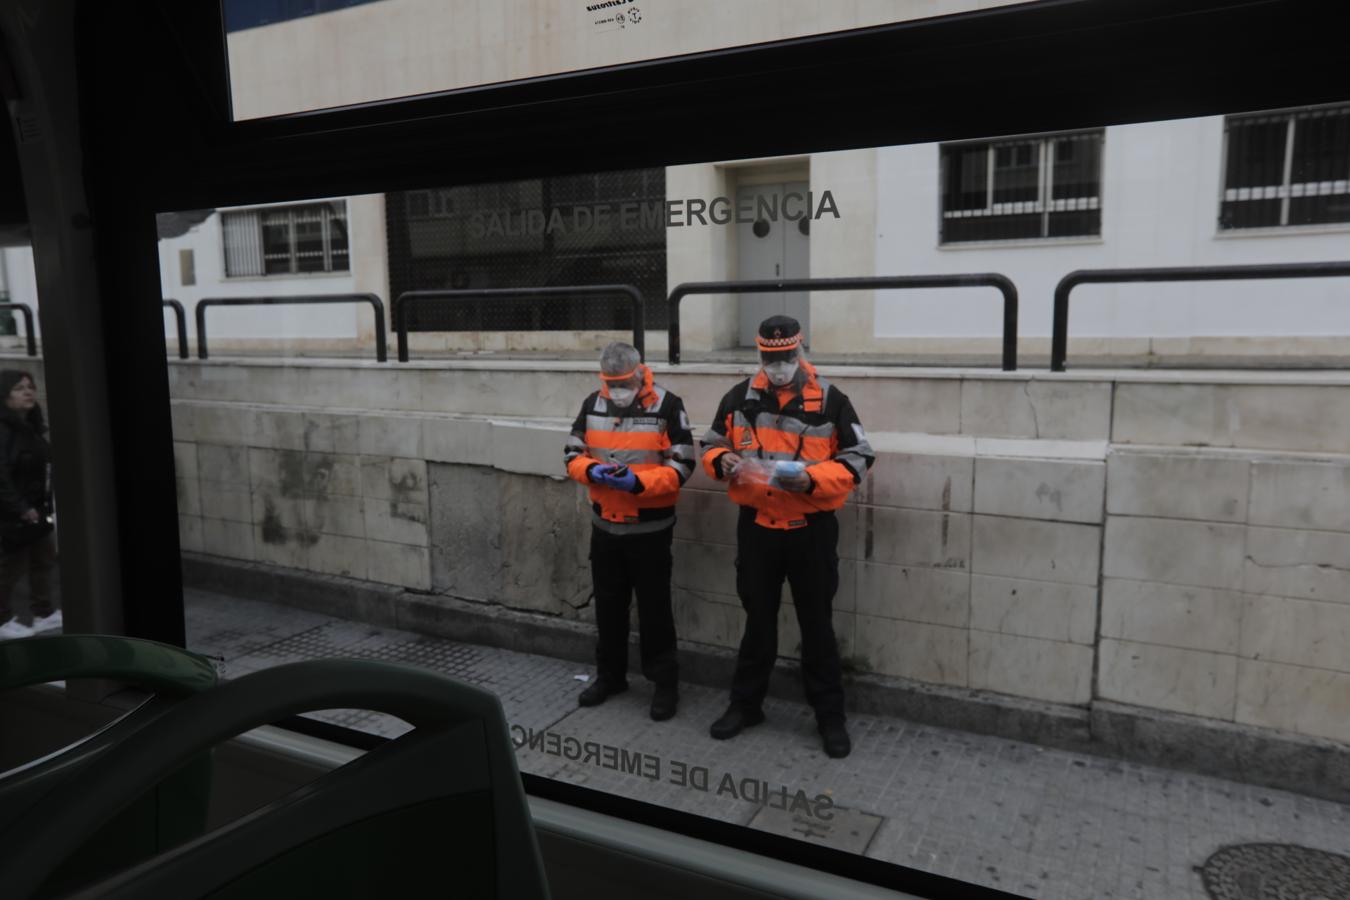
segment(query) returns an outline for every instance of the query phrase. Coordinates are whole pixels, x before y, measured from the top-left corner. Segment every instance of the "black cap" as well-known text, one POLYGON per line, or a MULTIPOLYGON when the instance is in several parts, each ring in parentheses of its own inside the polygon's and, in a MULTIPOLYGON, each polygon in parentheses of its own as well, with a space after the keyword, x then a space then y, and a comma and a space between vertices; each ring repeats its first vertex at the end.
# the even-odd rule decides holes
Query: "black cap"
POLYGON ((784 315, 775 315, 764 320, 759 327, 758 333, 759 337, 767 341, 774 340, 790 339, 799 335, 801 331, 800 323, 794 318, 784 315))

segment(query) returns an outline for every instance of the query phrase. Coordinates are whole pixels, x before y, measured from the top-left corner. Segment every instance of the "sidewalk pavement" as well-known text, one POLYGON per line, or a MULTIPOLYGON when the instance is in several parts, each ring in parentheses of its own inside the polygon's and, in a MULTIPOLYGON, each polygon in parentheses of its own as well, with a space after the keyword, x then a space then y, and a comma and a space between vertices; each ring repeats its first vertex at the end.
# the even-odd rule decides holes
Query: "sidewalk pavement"
MULTIPOLYGON (((580 709, 575 701, 591 668, 576 663, 352 622, 272 604, 189 590, 186 605, 188 649, 221 658, 227 679, 286 662, 334 656, 394 661, 422 666, 494 692, 502 701, 523 771, 862 853, 872 857, 1032 897, 1077 900, 1105 898, 1237 898, 1245 893, 1206 893, 1199 867, 1224 846, 1254 843, 1290 844, 1342 854, 1350 847, 1350 807, 1277 790, 870 715, 850 717, 854 749, 848 759, 832 760, 823 754, 811 711, 804 703, 771 699, 764 704, 768 721, 729 741, 714 741, 706 730, 727 705, 725 690, 683 684, 677 717, 657 724, 646 715, 652 688, 637 676, 629 691, 597 707, 580 709)), ((407 729, 402 721, 367 711, 339 710, 316 714, 317 719, 393 737, 407 729)))

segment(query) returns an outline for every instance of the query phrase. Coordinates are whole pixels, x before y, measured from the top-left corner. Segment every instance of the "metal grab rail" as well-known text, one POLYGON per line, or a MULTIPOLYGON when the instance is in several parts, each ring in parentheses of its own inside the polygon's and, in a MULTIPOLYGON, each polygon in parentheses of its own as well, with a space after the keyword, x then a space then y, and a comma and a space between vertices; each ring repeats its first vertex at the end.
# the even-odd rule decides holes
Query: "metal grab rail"
POLYGON ((346 303, 369 303, 374 311, 375 319, 377 360, 383 362, 387 360, 386 334, 384 305, 380 297, 373 293, 350 293, 346 294, 259 297, 204 298, 195 305, 199 359, 208 359, 205 310, 210 306, 289 305, 300 305, 346 303))
POLYGON ((178 300, 170 298, 163 300, 162 305, 173 309, 176 318, 179 352, 179 359, 188 359, 190 355, 184 307, 178 300))
POLYGON ((1017 364, 1018 293, 1014 284, 1007 276, 996 273, 858 277, 720 282, 691 282, 677 285, 669 296, 669 343, 668 360, 672 365, 680 362, 679 304, 683 297, 692 294, 749 293, 769 293, 785 291, 892 289, 901 288, 909 289, 983 286, 997 288, 1003 295, 1002 370, 1015 372, 1017 364))
POLYGON ((1065 372, 1070 291, 1079 284, 1090 283, 1170 282, 1350 276, 1350 261, 1304 263, 1115 269, 1075 270, 1060 280, 1055 289, 1052 332, 1051 371, 1065 372))
POLYGON ((31 308, 26 304, 17 302, 0 303, 0 310, 7 309, 19 311, 24 319, 27 348, 27 355, 31 357, 37 357, 36 338, 34 324, 34 320, 31 308))
POLYGON ((409 361, 407 336, 408 332, 406 311, 409 304, 438 300, 465 300, 470 299, 548 297, 584 297, 621 294, 627 296, 631 303, 633 318, 633 345, 645 360, 645 319, 643 297, 635 286, 624 284, 607 284, 602 285, 560 286, 517 288, 422 290, 407 291, 397 297, 393 305, 393 323, 396 334, 398 361, 405 362, 409 361))

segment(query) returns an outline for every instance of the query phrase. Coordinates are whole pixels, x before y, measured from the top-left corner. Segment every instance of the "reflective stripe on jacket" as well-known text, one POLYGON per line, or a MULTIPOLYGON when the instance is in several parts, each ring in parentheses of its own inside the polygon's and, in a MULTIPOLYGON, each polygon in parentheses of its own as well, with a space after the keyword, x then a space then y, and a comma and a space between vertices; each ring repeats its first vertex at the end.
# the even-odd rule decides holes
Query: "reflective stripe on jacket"
POLYGON ((756 523, 768 528, 789 529, 807 526, 807 515, 839 509, 873 463, 875 455, 848 397, 818 376, 813 366, 802 360, 797 381, 783 388, 772 387, 763 371, 733 387, 722 400, 710 430, 701 438, 704 468, 712 478, 722 479, 719 457, 731 451, 743 457, 770 460, 795 460, 805 462, 812 484, 808 492, 791 492, 750 480, 734 480, 727 491, 733 502, 756 509, 756 523))
POLYGON ((696 462, 690 425, 681 398, 653 383, 650 370, 644 366, 644 384, 633 407, 618 411, 609 399, 607 386, 588 396, 574 422, 563 452, 569 477, 588 487, 596 524, 609 532, 627 534, 661 530, 673 525, 678 491, 693 473, 696 462), (593 464, 627 464, 638 480, 638 491, 632 493, 592 483, 586 473, 593 464))

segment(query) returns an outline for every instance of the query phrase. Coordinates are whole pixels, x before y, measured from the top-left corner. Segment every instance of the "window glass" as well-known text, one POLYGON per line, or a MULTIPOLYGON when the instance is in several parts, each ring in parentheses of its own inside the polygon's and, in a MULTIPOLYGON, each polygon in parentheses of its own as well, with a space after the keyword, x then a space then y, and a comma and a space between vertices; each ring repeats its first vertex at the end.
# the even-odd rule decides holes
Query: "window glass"
MULTIPOLYGON (((1343 260, 1346 234, 1327 227, 1275 234, 1215 226, 1216 205, 1249 203, 1227 192, 1273 188, 1280 204, 1348 164, 1336 116, 1271 111, 1046 133, 465 184, 451 171, 406 191, 177 214, 161 241, 163 292, 204 313, 208 359, 169 361, 189 647, 220 658, 227 678, 298 658, 349 656, 410 662, 480 686, 501 698, 523 771, 1025 895, 1202 897, 1237 848, 1276 843, 1339 854, 1350 840, 1343 781, 1298 776, 1350 741, 1342 701, 1350 670, 1338 643, 1350 522, 1346 376, 1326 363, 1350 358, 1347 278, 1086 284, 1072 291, 1067 375, 1047 373, 1055 286, 1072 271, 1343 260), (1004 298, 993 286, 809 288, 802 279, 1003 274, 1019 293, 1018 370, 1002 372, 1004 298), (370 293, 380 298, 390 333, 389 361, 379 361, 370 293), (669 301, 679 285, 711 282, 715 290, 669 301), (348 298, 326 306, 284 303, 301 294, 348 298), (196 257, 195 285, 179 277, 183 250, 196 257), (612 342, 643 343, 646 368, 612 342), (211 306, 220 297, 265 299, 256 306, 211 306), (1278 156, 1273 125, 1301 165, 1278 156)), ((371 713, 326 711, 325 720, 392 736, 404 726, 371 713)))
POLYGON ((31 245, 23 244, 0 245, 0 365, 0 640, 12 640, 40 634, 59 634, 64 627, 57 502, 60 473, 53 468, 52 448, 64 435, 50 430, 52 411, 48 401, 46 371, 41 352, 40 304, 31 245))
POLYGON ((1220 214, 1221 227, 1230 229, 1350 223, 1350 107, 1340 105, 1275 115, 1232 117, 1227 122, 1227 172, 1220 214))
POLYGON ((233 114, 239 120, 501 83, 957 13, 1010 4, 1018 0, 946 0, 940 3, 910 4, 888 0, 833 4, 780 3, 776 0, 574 0, 545 4, 516 0, 223 0, 233 114), (333 71, 332 48, 342 48, 342 72, 333 71))
POLYGON ((943 226, 941 238, 944 243, 1094 236, 1100 234, 1101 130, 1040 137, 1028 140, 965 143, 942 147, 942 162, 947 178, 942 203, 943 226))
POLYGON ((231 277, 246 277, 344 271, 349 268, 347 248, 345 201, 335 201, 326 203, 284 206, 223 212, 220 221, 225 274, 231 277))

